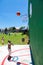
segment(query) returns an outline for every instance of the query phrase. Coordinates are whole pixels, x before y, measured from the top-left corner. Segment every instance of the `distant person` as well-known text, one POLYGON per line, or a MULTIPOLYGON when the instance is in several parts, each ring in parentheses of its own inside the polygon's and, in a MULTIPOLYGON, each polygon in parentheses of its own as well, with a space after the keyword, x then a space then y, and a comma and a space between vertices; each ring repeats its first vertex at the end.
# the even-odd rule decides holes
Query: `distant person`
POLYGON ((4 45, 4 37, 2 37, 1 41, 2 39, 2 45, 4 45))
POLYGON ((9 39, 8 41, 8 52, 9 52, 8 56, 8 60, 10 60, 11 56, 11 45, 13 45, 9 39))
POLYGON ((30 44, 30 39, 28 39, 28 43, 26 44, 30 44))

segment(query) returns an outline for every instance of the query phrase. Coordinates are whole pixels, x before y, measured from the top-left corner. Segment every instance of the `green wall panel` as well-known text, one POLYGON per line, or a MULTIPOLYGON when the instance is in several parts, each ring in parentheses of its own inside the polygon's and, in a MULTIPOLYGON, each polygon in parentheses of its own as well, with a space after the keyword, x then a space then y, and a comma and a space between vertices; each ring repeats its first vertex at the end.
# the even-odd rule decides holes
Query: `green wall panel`
MULTIPOLYGON (((43 0, 32 0, 32 17, 31 17, 29 22, 30 32, 30 43, 31 47, 34 60, 35 64, 36 65, 43 65, 43 0)), ((31 3, 31 0, 30 1, 31 3)))

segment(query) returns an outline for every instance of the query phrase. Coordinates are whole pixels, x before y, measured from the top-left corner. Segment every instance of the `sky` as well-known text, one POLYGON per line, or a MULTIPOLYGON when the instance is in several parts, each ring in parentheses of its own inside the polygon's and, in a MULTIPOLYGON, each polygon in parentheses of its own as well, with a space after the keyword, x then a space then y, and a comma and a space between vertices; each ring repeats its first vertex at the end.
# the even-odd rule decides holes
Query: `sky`
POLYGON ((28 19, 27 21, 23 21, 22 19, 23 15, 28 15, 28 0, 0 0, 0 28, 4 28, 8 27, 6 28, 13 27, 14 26, 19 28, 19 27, 23 26, 27 27, 28 25, 28 19), (19 16, 16 15, 16 14, 18 11, 22 14, 19 16))

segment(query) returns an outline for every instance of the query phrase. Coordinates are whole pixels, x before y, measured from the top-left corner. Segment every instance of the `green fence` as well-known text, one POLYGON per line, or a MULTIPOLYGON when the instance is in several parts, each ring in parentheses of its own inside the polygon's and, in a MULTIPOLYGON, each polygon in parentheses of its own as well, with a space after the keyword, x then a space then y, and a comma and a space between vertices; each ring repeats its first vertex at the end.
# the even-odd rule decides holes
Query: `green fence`
MULTIPOLYGON (((31 17, 29 22, 30 32, 30 43, 31 47, 34 60, 35 64, 36 65, 43 65, 43 0, 32 0, 32 17, 31 17)), ((31 0, 30 1, 31 3, 31 0)))

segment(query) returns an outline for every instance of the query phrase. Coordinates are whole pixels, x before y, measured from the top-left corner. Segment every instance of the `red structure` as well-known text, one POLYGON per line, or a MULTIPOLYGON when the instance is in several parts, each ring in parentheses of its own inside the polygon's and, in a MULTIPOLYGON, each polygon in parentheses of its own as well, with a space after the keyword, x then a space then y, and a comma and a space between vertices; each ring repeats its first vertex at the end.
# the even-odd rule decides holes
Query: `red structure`
POLYGON ((19 16, 20 16, 20 12, 17 12, 16 15, 19 16))

